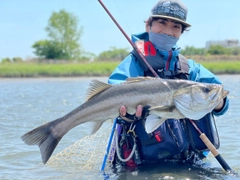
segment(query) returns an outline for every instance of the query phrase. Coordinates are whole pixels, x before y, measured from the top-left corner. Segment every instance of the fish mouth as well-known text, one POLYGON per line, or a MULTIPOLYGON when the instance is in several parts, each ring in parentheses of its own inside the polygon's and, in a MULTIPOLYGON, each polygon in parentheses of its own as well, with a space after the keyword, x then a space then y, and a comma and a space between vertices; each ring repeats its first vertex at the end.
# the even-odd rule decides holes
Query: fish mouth
POLYGON ((229 91, 227 90, 222 90, 224 91, 223 94, 223 98, 225 98, 229 93, 229 91))
POLYGON ((229 94, 229 91, 227 90, 221 89, 223 90, 219 91, 212 96, 212 100, 217 100, 218 97, 222 97, 220 98, 223 99, 229 94), (219 96, 220 95, 222 96, 219 96))

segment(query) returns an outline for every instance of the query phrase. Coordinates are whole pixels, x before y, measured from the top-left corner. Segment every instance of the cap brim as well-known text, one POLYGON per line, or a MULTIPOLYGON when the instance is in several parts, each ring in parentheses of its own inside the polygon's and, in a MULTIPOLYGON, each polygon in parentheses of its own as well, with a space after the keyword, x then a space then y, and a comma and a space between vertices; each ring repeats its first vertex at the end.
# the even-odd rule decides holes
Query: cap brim
POLYGON ((190 27, 192 26, 184 21, 180 20, 180 19, 168 16, 160 15, 151 15, 151 17, 155 17, 160 18, 170 19, 180 23, 186 26, 186 27, 190 27))

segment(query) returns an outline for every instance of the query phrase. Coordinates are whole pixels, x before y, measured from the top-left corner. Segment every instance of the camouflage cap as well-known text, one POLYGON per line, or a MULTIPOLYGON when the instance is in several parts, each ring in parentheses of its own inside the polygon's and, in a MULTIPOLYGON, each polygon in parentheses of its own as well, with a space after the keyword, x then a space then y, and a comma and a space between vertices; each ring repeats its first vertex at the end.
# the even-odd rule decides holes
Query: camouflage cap
POLYGON ((155 17, 171 19, 181 23, 187 27, 190 27, 191 25, 187 23, 186 24, 187 14, 188 10, 186 6, 182 4, 179 0, 160 0, 153 8, 151 12, 152 12, 151 17, 155 17))

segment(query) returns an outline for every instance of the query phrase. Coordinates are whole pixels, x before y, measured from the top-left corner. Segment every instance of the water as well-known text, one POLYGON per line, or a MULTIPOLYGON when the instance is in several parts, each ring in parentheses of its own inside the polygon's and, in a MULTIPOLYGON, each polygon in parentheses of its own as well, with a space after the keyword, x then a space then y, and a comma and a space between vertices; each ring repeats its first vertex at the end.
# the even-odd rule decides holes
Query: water
MULTIPOLYGON (((95 170, 89 171, 83 171, 80 167, 72 166, 65 168, 57 168, 42 164, 39 150, 37 146, 28 146, 23 143, 20 138, 26 132, 42 124, 66 114, 79 105, 84 101, 84 95, 91 78, 53 78, 43 79, 0 79, 0 179, 104 179, 103 174, 95 170)), ((230 100, 230 107, 227 113, 223 116, 217 118, 217 124, 221 141, 221 146, 218 151, 232 168, 232 169, 240 174, 240 146, 239 142, 240 132, 240 95, 239 91, 240 87, 240 75, 222 75, 219 76, 226 88, 230 90, 229 98, 230 100)), ((182 164, 174 165, 170 164, 163 166, 155 166, 141 167, 137 169, 123 169, 113 173, 110 179, 182 179, 240 179, 239 176, 233 176, 225 172, 213 156, 209 155, 204 168, 195 167, 182 164)), ((55 151, 58 152, 69 146, 87 134, 86 129, 82 125, 70 131, 61 141, 55 151)), ((106 81, 106 78, 97 78, 101 80, 106 81)))

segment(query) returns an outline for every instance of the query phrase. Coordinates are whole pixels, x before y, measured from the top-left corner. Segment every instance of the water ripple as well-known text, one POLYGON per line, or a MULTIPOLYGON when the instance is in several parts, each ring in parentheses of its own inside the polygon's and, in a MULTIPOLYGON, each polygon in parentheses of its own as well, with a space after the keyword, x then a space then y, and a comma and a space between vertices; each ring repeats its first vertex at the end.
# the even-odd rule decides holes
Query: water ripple
MULTIPOLYGON (((26 146, 20 139, 21 135, 41 124, 48 122, 64 115, 81 104, 84 100, 85 92, 89 83, 89 79, 77 78, 69 79, 65 78, 63 79, 38 79, 0 80, 0 163, 0 179, 94 179, 103 179, 103 175, 96 171, 84 172, 77 166, 70 167, 56 168, 42 164, 39 149, 35 146, 26 146)), ((240 115, 239 111, 240 103, 240 75, 232 76, 224 75, 220 77, 226 89, 230 90, 229 98, 230 102, 230 107, 227 113, 223 116, 217 118, 217 124, 221 141, 221 146, 218 151, 236 172, 240 173, 240 146, 239 142, 240 132, 240 115)), ((110 179, 185 179, 231 179, 240 178, 226 174, 213 156, 209 155, 205 168, 189 167, 184 165, 176 167, 172 169, 166 166, 156 167, 158 166, 141 168, 138 171, 130 170, 115 171, 110 174, 110 179)), ((88 133, 82 128, 75 128, 67 136, 62 139, 56 151, 61 151, 88 133)), ((106 77, 101 79, 106 81, 106 77)))

